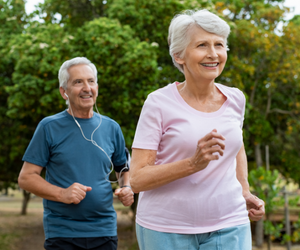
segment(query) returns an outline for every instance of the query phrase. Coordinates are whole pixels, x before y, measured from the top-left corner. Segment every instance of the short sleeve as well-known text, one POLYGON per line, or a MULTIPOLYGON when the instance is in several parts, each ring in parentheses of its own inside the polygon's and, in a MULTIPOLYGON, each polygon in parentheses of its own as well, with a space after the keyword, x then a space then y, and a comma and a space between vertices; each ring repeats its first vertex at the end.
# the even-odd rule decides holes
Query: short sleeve
POLYGON ((146 100, 143 106, 137 126, 133 143, 132 148, 136 148, 153 150, 157 150, 162 136, 162 118, 161 109, 158 101, 159 97, 154 95, 150 94, 146 100))
POLYGON ((49 143, 47 140, 47 134, 44 125, 40 122, 36 129, 32 138, 28 146, 22 159, 22 160, 42 167, 46 167, 48 163, 50 155, 49 143))
POLYGON ((115 167, 115 171, 118 172, 120 172, 125 166, 126 160, 126 156, 125 141, 123 135, 123 134, 119 125, 117 125, 114 138, 115 150, 112 156, 112 161, 115 167))
POLYGON ((242 110, 241 115, 240 127, 242 130, 243 126, 244 118, 245 114, 245 110, 246 100, 245 96, 242 91, 239 90, 239 91, 241 95, 240 102, 241 102, 241 106, 242 110))

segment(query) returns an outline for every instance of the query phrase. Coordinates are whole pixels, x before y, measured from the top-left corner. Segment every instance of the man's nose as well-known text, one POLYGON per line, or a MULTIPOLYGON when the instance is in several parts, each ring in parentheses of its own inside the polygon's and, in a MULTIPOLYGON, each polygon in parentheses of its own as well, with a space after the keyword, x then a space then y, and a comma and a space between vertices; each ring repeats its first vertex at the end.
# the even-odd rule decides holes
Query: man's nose
POLYGON ((91 89, 91 85, 90 87, 89 81, 83 81, 83 89, 84 91, 88 91, 88 93, 91 89))

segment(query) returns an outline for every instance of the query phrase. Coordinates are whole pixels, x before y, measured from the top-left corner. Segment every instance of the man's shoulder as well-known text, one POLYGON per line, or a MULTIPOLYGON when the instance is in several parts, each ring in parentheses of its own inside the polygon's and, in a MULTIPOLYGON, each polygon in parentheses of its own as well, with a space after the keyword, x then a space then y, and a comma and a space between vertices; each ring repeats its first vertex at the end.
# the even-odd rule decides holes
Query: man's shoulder
POLYGON ((119 123, 113 119, 107 116, 103 115, 101 115, 101 117, 104 123, 105 123, 111 126, 120 127, 119 123))
POLYGON ((46 126, 50 124, 50 123, 55 121, 59 121, 66 118, 66 114, 64 113, 67 111, 64 111, 60 112, 56 114, 48 116, 42 119, 40 122, 41 125, 46 126))

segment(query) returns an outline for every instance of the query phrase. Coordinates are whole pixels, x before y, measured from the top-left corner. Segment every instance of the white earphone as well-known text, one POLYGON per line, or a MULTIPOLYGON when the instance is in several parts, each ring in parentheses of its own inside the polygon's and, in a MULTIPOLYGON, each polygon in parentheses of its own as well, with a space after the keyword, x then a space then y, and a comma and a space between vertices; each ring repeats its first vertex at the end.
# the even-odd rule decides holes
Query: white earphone
MULTIPOLYGON (((109 160, 111 164, 111 169, 109 173, 105 176, 105 180, 112 183, 118 182, 120 180, 114 181, 110 181, 108 178, 110 174, 111 174, 114 169, 114 164, 113 164, 111 159, 105 151, 93 140, 93 136, 95 132, 100 126, 102 122, 102 117, 99 112, 97 108, 96 104, 95 102, 95 107, 100 117, 100 121, 98 125, 92 133, 91 135, 91 139, 86 138, 81 127, 79 123, 75 118, 72 109, 71 104, 69 104, 72 116, 75 122, 79 128, 84 139, 91 142, 91 143, 97 147, 106 155, 109 160)), ((129 169, 128 160, 126 160, 126 163, 124 168, 120 171, 119 175, 119 179, 121 178, 121 174, 125 169, 129 169)), ((68 95, 65 93, 63 94, 69 99, 68 95)))

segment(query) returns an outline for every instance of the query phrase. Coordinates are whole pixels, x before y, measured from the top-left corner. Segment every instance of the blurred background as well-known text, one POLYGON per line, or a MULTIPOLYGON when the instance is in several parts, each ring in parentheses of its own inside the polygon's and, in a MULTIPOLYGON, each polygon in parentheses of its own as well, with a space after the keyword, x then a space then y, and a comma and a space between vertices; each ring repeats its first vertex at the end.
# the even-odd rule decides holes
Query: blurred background
MULTIPOLYGON (((215 13, 228 22, 231 28, 231 33, 228 40, 228 60, 222 75, 216 80, 220 83, 238 88, 243 91, 247 99, 244 127, 244 140, 249 166, 249 181, 253 192, 266 202, 266 219, 258 223, 252 223, 254 246, 271 248, 280 247, 296 249, 300 239, 299 203, 300 159, 300 1, 289 0, 137 0, 0 0, 0 174, 0 250, 24 249, 33 236, 37 236, 43 240, 42 224, 42 207, 40 199, 18 189, 17 178, 22 165, 22 157, 39 121, 45 117, 64 110, 66 106, 58 91, 58 69, 64 61, 77 56, 85 56, 95 64, 98 70, 99 95, 97 103, 99 112, 116 120, 121 126, 128 148, 130 149, 143 102, 149 93, 174 81, 183 81, 183 76, 172 64, 167 42, 168 27, 173 16, 183 10, 205 8, 215 13)), ((135 207, 124 210, 116 203, 120 228, 126 241, 119 249, 137 249, 133 228, 135 207)), ((28 244, 29 249, 42 249, 42 245, 34 248, 28 244)))

